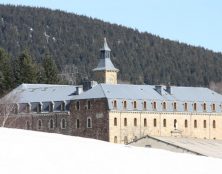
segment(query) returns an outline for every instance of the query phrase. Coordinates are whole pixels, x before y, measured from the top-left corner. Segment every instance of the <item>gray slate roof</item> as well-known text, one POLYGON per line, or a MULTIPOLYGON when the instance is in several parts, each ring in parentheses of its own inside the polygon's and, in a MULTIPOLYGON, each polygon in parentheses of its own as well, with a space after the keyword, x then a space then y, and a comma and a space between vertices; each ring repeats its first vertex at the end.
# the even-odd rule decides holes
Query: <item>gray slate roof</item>
POLYGON ((118 69, 114 67, 113 63, 112 63, 110 58, 106 58, 104 59, 100 59, 97 67, 92 70, 94 71, 98 71, 107 70, 116 71, 120 71, 118 69))
POLYGON ((117 102, 117 110, 123 110, 123 101, 127 101, 127 110, 135 110, 133 107, 133 101, 137 101, 137 110, 144 110, 143 106, 143 102, 146 101, 147 103, 147 111, 153 111, 152 104, 155 101, 157 104, 157 111, 163 111, 162 104, 165 101, 167 105, 167 111, 174 111, 173 106, 173 102, 177 102, 177 111, 184 111, 184 103, 186 102, 188 105, 188 111, 193 111, 193 104, 196 103, 197 105, 197 112, 203 112, 203 108, 202 106, 205 102, 207 106, 207 112, 211 112, 211 105, 214 103, 216 106, 216 112, 221 112, 222 95, 219 94, 207 88, 199 87, 180 87, 172 86, 170 95, 166 90, 166 86, 162 86, 162 96, 155 90, 155 86, 149 85, 141 85, 119 84, 114 85, 110 84, 99 84, 76 97, 75 99, 84 99, 103 98, 107 98, 110 110, 113 110, 113 101, 116 100, 117 102))
POLYGON ((9 98, 10 95, 17 98, 16 101, 13 102, 18 103, 30 103, 37 102, 56 101, 67 101, 71 100, 74 96, 74 94, 76 91, 76 86, 66 85, 59 85, 41 84, 22 84, 16 88, 11 92, 7 95, 9 98))

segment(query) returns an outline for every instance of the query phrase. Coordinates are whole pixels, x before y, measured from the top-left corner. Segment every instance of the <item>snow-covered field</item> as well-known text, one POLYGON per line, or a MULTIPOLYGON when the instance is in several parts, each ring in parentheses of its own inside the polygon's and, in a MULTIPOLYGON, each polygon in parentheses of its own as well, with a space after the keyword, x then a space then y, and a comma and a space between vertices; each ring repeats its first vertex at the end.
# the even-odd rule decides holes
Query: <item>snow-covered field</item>
POLYGON ((96 140, 62 135, 37 132, 13 129, 0 128, 0 174, 112 174, 119 173, 124 174, 128 173, 139 174, 166 174, 201 174, 199 173, 209 174, 222 173, 222 160, 218 159, 186 154, 175 153, 167 151, 155 149, 134 147, 122 145, 118 145, 96 140))

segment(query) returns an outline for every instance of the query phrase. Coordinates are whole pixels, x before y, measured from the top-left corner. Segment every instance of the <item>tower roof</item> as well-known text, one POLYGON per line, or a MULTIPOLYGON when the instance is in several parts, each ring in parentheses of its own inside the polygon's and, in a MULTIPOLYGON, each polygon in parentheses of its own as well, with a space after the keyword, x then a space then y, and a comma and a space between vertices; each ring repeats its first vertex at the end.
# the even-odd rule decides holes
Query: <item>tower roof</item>
POLYGON ((108 45, 105 37, 104 39, 104 44, 102 48, 101 47, 100 51, 111 51, 111 50, 108 45))
POLYGON ((114 66, 110 58, 110 53, 111 49, 109 47, 107 43, 106 38, 104 38, 104 44, 102 48, 100 49, 101 55, 99 62, 96 68, 92 70, 95 71, 105 71, 103 70, 117 71, 117 72, 120 71, 116 68, 114 66))

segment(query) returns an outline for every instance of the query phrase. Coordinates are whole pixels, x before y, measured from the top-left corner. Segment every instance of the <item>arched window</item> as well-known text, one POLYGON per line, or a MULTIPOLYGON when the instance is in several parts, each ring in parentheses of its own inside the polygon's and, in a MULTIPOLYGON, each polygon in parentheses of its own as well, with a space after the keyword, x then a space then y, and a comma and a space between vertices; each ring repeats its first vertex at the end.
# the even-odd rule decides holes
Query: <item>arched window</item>
POLYGON ((114 143, 117 143, 117 136, 114 136, 114 143))
POLYGON ((156 117, 153 121, 154 128, 155 127, 157 126, 157 122, 156 117))
POLYGON ((144 127, 147 127, 147 120, 148 119, 144 118, 144 127))
POLYGON ((116 109, 117 109, 117 101, 115 99, 113 102, 113 108, 116 109))
POLYGON ((188 126, 188 121, 186 119, 184 123, 185 128, 189 127, 188 126))
POLYGON ((137 126, 137 118, 134 118, 134 126, 137 126))
POLYGON ((26 121, 26 129, 29 130, 30 130, 30 126, 31 128, 30 123, 29 121, 28 121, 26 121))
POLYGON ((114 126, 117 126, 117 118, 114 118, 114 126))
POLYGON ((123 104, 123 108, 126 109, 127 107, 127 101, 124 101, 123 104))
POLYGON ((178 120, 174 119, 174 129, 177 129, 177 121, 178 120))
POLYGON ((166 102, 163 102, 163 110, 166 110, 166 102))
POLYGON ((197 120, 194 120, 194 128, 197 128, 197 120))
POLYGON ((51 119, 49 121, 49 129, 54 129, 54 121, 55 120, 51 119))
POLYGON ((80 101, 77 101, 76 104, 76 109, 79 110, 80 110, 80 101))
POLYGON ((128 142, 128 137, 126 136, 124 136, 124 144, 127 144, 128 142))
POLYGON ((213 128, 216 128, 216 122, 217 121, 213 120, 213 128))
POLYGON ((194 111, 197 111, 197 103, 194 103, 193 106, 194 111))
POLYGON ((184 111, 188 111, 188 104, 186 103, 184 103, 184 111))
POLYGON ((40 130, 42 129, 43 125, 42 124, 42 120, 38 120, 37 123, 37 129, 40 130))
POLYGON ((89 101, 87 101, 87 109, 91 109, 91 102, 89 101))
POLYGON ((154 100, 153 105, 153 109, 156 110, 157 106, 156 102, 154 100))
POLYGON ((65 118, 61 119, 61 127, 62 129, 66 129, 66 125, 67 123, 65 118))
POLYGON ((216 105, 214 104, 212 104, 212 112, 215 112, 216 110, 216 105))
POLYGON ((147 108, 147 102, 145 100, 143 103, 143 109, 146 110, 147 108))
POLYGON ((88 117, 87 120, 87 128, 92 128, 92 121, 91 117, 88 117))
POLYGON ((124 126, 127 126, 127 118, 124 118, 124 126))
POLYGON ((163 119, 163 127, 166 127, 166 119, 163 119))
POLYGON ((80 120, 78 118, 76 121, 76 128, 80 128, 80 120))
POLYGON ((177 110, 177 103, 175 101, 173 104, 173 109, 176 110, 177 110))
POLYGON ((135 100, 133 103, 133 108, 136 109, 137 109, 137 102, 135 100))
POLYGON ((206 120, 204 120, 203 123, 203 127, 206 128, 207 126, 206 120))
POLYGON ((206 111, 206 103, 204 103, 203 106, 203 111, 206 111))

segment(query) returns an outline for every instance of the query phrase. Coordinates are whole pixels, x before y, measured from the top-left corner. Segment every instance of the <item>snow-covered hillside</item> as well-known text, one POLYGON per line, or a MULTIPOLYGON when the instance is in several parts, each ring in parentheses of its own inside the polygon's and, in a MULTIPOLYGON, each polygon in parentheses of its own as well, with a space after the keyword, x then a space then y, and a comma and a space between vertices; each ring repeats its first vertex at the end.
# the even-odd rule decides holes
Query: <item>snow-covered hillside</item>
POLYGON ((139 174, 167 174, 198 174, 202 173, 206 174, 217 173, 221 173, 222 159, 211 158, 193 155, 176 153, 155 149, 134 147, 122 145, 118 145, 91 139, 53 134, 30 131, 12 129, 0 128, 0 173, 3 174, 112 174, 119 173, 124 174, 128 173, 139 174))

